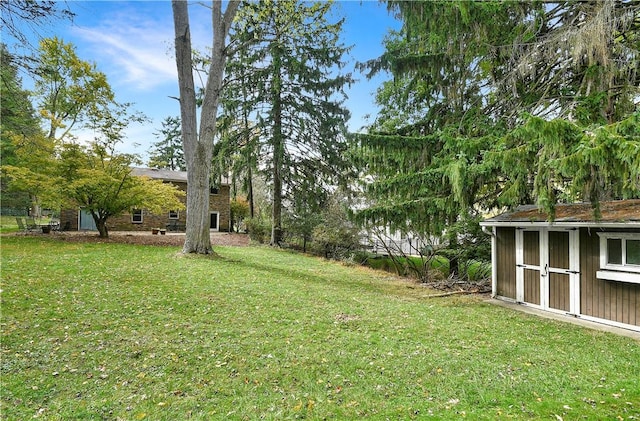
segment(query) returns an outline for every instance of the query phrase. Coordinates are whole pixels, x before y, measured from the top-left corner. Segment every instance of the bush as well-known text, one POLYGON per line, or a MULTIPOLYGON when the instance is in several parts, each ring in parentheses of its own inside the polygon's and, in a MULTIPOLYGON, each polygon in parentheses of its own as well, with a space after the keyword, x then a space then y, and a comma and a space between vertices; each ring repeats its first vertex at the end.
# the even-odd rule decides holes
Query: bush
POLYGON ((465 263, 464 268, 468 281, 473 282, 477 282, 484 281, 491 278, 492 270, 491 263, 477 260, 470 260, 465 263))
POLYGON ((270 222, 263 218, 255 217, 255 218, 246 219, 245 223, 249 234, 250 239, 257 242, 261 244, 268 243, 270 240, 271 230, 271 226, 270 222))
POLYGON ((232 224, 232 232, 235 228, 235 232, 239 232, 241 226, 249 214, 249 204, 246 199, 240 198, 232 199, 230 203, 231 218, 232 224))
POLYGON ((316 226, 313 231, 313 238, 314 248, 317 253, 322 255, 326 258, 331 259, 342 260, 351 258, 353 254, 361 248, 358 237, 358 233, 356 229, 343 220, 335 220, 331 222, 327 221, 327 223, 316 226))

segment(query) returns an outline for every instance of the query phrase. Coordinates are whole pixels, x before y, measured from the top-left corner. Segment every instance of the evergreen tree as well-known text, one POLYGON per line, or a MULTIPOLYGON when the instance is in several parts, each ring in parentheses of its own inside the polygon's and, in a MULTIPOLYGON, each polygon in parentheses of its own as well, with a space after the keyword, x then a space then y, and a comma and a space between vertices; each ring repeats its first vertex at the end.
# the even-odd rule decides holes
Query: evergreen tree
POLYGON ((272 227, 271 244, 278 245, 282 238, 282 212, 285 198, 307 193, 299 180, 315 178, 318 184, 329 183, 332 177, 340 174, 344 162, 341 158, 347 145, 344 139, 345 125, 350 113, 341 105, 345 96, 343 88, 352 81, 351 75, 341 73, 343 56, 349 50, 340 44, 339 37, 343 22, 329 23, 328 16, 332 6, 331 2, 304 3, 288 0, 278 1, 247 2, 242 8, 232 36, 232 45, 238 45, 236 58, 244 65, 244 76, 235 75, 232 79, 248 80, 250 92, 243 92, 250 105, 262 140, 253 151, 255 157, 265 153, 263 164, 267 169, 272 189, 272 227))
POLYGON ((162 123, 162 128, 158 131, 154 133, 160 140, 152 145, 149 151, 149 159, 148 166, 152 168, 158 168, 167 169, 175 171, 186 171, 186 166, 182 147, 181 138, 180 120, 179 117, 166 117, 162 123))
POLYGON ((640 4, 632 2, 593 2, 431 1, 389 3, 390 9, 398 13, 405 22, 401 31, 388 37, 385 55, 362 66, 374 72, 384 68, 393 72, 395 80, 384 85, 377 95, 383 111, 367 135, 356 135, 360 163, 369 175, 367 188, 374 205, 358 214, 362 222, 390 224, 394 228, 432 235, 446 233, 451 244, 457 245, 460 227, 486 209, 535 201, 552 212, 556 200, 588 199, 595 203, 602 198, 634 197, 640 194, 636 104, 638 96, 638 37, 640 4))

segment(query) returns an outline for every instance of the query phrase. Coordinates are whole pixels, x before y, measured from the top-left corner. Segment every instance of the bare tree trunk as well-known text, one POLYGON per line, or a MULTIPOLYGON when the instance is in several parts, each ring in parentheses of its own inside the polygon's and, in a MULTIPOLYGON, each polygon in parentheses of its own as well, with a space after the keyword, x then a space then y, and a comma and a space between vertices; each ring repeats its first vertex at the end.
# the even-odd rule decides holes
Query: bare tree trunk
POLYGON ((183 248, 183 253, 213 254, 210 237, 210 213, 209 206, 210 186, 209 182, 218 105, 226 58, 225 49, 225 39, 234 16, 239 5, 239 1, 229 1, 223 17, 222 12, 222 1, 212 1, 213 46, 211 62, 202 105, 199 132, 197 128, 195 88, 193 78, 190 32, 187 1, 173 0, 172 4, 174 20, 176 60, 180 93, 182 141, 187 171, 187 207, 186 236, 183 248))
POLYGON ((273 82, 274 96, 273 110, 274 130, 272 142, 273 146, 273 186, 272 221, 272 232, 270 244, 273 246, 279 246, 282 239, 282 229, 281 225, 282 217, 282 170, 284 150, 284 141, 282 133, 282 105, 280 100, 281 94, 280 66, 281 60, 280 50, 275 50, 273 56, 275 77, 273 82))
POLYGON ((249 209, 250 213, 250 217, 252 220, 255 216, 254 205, 253 182, 251 163, 249 163, 248 166, 248 179, 247 183, 248 195, 249 209))

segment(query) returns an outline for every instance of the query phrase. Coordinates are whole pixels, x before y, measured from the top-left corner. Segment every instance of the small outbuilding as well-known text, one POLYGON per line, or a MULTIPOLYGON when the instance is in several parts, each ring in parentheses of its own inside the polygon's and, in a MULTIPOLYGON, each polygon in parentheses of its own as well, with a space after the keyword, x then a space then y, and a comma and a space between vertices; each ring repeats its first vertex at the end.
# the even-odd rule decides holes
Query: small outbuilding
POLYGON ((590 203, 556 205, 555 220, 551 221, 548 215, 535 206, 521 206, 510 212, 482 221, 481 226, 492 229, 492 296, 504 300, 619 327, 640 331, 640 199, 600 202, 600 217, 596 219, 590 203))

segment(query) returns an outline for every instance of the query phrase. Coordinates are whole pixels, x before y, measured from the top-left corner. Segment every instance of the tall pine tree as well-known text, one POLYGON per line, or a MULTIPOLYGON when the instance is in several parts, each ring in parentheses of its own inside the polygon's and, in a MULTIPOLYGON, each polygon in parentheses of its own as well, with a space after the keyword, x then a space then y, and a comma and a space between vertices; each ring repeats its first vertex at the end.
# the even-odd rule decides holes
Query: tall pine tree
MULTIPOLYGON (((246 84, 235 91, 241 91, 251 106, 251 116, 256 123, 261 141, 256 146, 256 156, 262 156, 272 190, 272 225, 271 244, 278 245, 282 239, 282 214, 286 198, 307 194, 304 181, 315 178, 317 185, 325 187, 339 173, 344 165, 343 154, 347 147, 344 135, 349 113, 342 105, 345 95, 343 88, 352 81, 351 76, 343 72, 343 56, 348 50, 339 40, 343 20, 332 23, 329 16, 333 2, 300 2, 288 0, 276 1, 248 2, 241 7, 232 38, 232 45, 239 45, 235 58, 242 63, 242 74, 237 73, 232 79, 242 79, 246 84)), ((234 118, 241 120, 246 117, 241 113, 234 118)))

